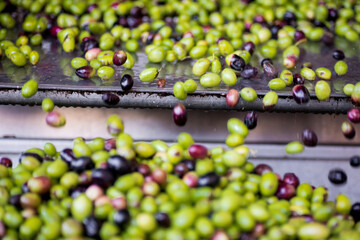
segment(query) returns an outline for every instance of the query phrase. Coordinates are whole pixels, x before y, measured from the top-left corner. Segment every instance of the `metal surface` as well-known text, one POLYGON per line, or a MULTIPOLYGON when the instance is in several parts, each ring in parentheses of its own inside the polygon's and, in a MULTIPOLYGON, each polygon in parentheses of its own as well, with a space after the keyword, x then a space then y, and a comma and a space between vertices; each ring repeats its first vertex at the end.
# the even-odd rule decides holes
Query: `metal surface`
MULTIPOLYGON (((182 62, 157 64, 148 63, 145 53, 141 52, 133 55, 137 61, 132 70, 126 70, 122 67, 117 67, 115 77, 109 80, 104 81, 95 76, 89 80, 82 80, 75 75, 75 70, 70 66, 70 62, 73 57, 82 55, 81 51, 70 54, 62 52, 61 48, 56 40, 45 40, 41 48, 37 49, 41 56, 39 64, 35 67, 28 65, 22 68, 15 67, 8 59, 2 59, 0 67, 0 104, 19 104, 26 105, 41 104, 41 100, 45 97, 53 98, 56 105, 63 106, 99 107, 103 106, 110 107, 170 108, 179 102, 172 94, 173 84, 177 81, 192 78, 198 81, 192 74, 192 67, 194 60, 186 60, 182 62), (142 83, 138 77, 141 71, 148 67, 163 67, 158 77, 167 79, 165 88, 158 88, 156 81, 149 83, 142 83), (30 78, 38 79, 39 85, 39 92, 30 99, 22 99, 20 90, 23 83, 30 78), (119 81, 124 73, 133 74, 135 81, 134 86, 130 93, 124 93, 119 86, 119 81), (113 92, 119 94, 120 102, 114 106, 106 105, 101 98, 104 92, 113 92)), ((299 72, 303 62, 311 62, 314 70, 318 67, 326 67, 333 70, 336 60, 332 58, 333 49, 340 48, 345 50, 346 60, 349 66, 349 72, 344 76, 339 77, 333 72, 333 76, 330 82, 332 89, 331 100, 324 102, 319 102, 316 98, 314 92, 315 81, 305 82, 312 96, 310 103, 303 105, 296 104, 292 99, 291 86, 278 92, 280 99, 273 111, 304 112, 344 113, 352 107, 350 101, 342 92, 343 86, 347 83, 357 83, 360 72, 358 54, 358 47, 342 39, 336 39, 334 47, 327 47, 320 43, 309 42, 301 45, 300 61, 292 71, 299 72)), ((229 109, 225 102, 226 91, 231 88, 240 89, 246 86, 253 87, 261 98, 251 104, 241 100, 236 110, 245 110, 249 109, 262 110, 261 97, 269 91, 268 82, 261 70, 255 79, 239 79, 238 83, 232 87, 221 84, 217 88, 207 89, 200 86, 194 94, 190 94, 184 102, 188 108, 199 109, 229 109)), ((261 60, 259 53, 255 52, 250 64, 258 67, 261 60)), ((282 57, 280 52, 274 62, 279 70, 283 69, 281 62, 282 57)))
MULTIPOLYGON (((233 117, 244 119, 245 112, 225 111, 218 111, 188 110, 188 121, 184 127, 178 127, 173 123, 171 110, 163 109, 135 109, 85 108, 58 108, 54 110, 63 114, 67 121, 65 126, 61 128, 53 128, 46 125, 45 120, 46 113, 38 106, 0 106, 0 137, 9 137, 39 139, 45 138, 50 139, 71 139, 81 136, 87 139, 98 137, 109 138, 110 136, 106 130, 106 119, 113 114, 117 114, 122 117, 125 127, 125 131, 131 135, 136 140, 147 140, 160 139, 171 142, 176 140, 178 134, 184 131, 190 133, 196 141, 224 143, 228 134, 227 125, 227 120, 233 117)), ((341 123, 347 120, 347 115, 298 113, 289 114, 285 113, 259 113, 257 127, 250 131, 245 143, 287 144, 289 141, 300 140, 303 129, 309 128, 316 132, 321 145, 359 145, 360 139, 360 129, 359 125, 354 125, 357 134, 353 140, 346 139, 341 133, 341 123)), ((305 153, 310 149, 306 148, 305 153)))

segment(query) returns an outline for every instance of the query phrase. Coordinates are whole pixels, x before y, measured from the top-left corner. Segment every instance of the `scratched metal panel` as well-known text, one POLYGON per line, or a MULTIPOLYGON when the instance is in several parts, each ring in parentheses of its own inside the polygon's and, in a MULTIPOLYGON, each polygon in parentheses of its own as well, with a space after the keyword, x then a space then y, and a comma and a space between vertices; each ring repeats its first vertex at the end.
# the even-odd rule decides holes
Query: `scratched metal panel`
MULTIPOLYGON (((186 60, 182 62, 156 64, 148 63, 145 52, 133 53, 136 63, 132 70, 127 70, 122 67, 117 67, 115 76, 109 80, 102 80, 96 77, 87 80, 83 80, 76 76, 74 69, 70 66, 70 62, 73 57, 83 55, 79 50, 72 53, 66 53, 62 51, 60 46, 56 40, 46 39, 41 47, 34 48, 40 52, 41 60, 36 67, 28 65, 21 68, 16 67, 7 59, 3 59, 0 63, 0 103, 5 104, 14 104, 31 105, 40 103, 44 96, 54 98, 57 106, 88 106, 97 107, 106 105, 101 99, 102 94, 109 91, 117 93, 122 101, 117 105, 111 107, 125 107, 168 108, 179 102, 172 94, 172 89, 175 82, 192 78, 199 82, 199 79, 192 75, 192 66, 195 60, 186 60), (149 83, 142 83, 138 77, 141 71, 148 67, 163 67, 158 77, 167 79, 165 88, 158 88, 156 81, 149 83), (37 79, 39 83, 39 93, 30 99, 22 99, 19 90, 24 82, 31 78, 37 79), (135 83, 130 93, 124 93, 119 86, 121 75, 128 73, 134 76, 135 83), (147 102, 149 96, 153 97, 153 102, 147 102), (88 98, 84 95, 93 95, 88 98)), ((300 46, 301 50, 300 61, 292 71, 298 73, 303 62, 312 62, 314 70, 318 67, 326 67, 332 70, 336 60, 332 58, 333 49, 343 49, 346 55, 346 61, 349 66, 349 72, 344 76, 338 77, 334 72, 331 80, 332 94, 329 102, 317 102, 314 91, 315 81, 305 82, 313 99, 309 104, 301 106, 292 101, 291 86, 278 92, 280 99, 278 106, 275 111, 329 112, 345 112, 351 107, 351 103, 347 100, 342 92, 343 86, 347 83, 356 83, 360 74, 358 47, 343 39, 337 38, 333 47, 326 46, 321 43, 308 42, 300 46)), ((228 109, 225 103, 225 94, 230 87, 222 83, 217 88, 205 89, 199 85, 197 91, 189 96, 185 103, 190 108, 213 109, 228 109), (214 97, 219 99, 216 101, 212 101, 214 97)), ((269 81, 261 71, 255 79, 239 79, 237 84, 231 87, 239 90, 246 86, 254 87, 260 97, 270 90, 267 85, 269 81)), ((250 109, 261 110, 261 102, 252 103, 240 102, 238 109, 250 109)), ((251 60, 252 65, 258 66, 262 58, 257 50, 251 60)), ((274 62, 278 69, 282 69, 280 52, 274 62)))

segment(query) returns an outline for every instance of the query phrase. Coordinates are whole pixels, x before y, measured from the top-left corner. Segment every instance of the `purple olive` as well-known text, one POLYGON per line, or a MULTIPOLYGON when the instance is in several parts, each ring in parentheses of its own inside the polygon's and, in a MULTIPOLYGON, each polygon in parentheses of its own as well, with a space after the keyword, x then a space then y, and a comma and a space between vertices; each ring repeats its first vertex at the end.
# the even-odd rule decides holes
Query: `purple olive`
POLYGON ((107 151, 109 151, 113 149, 116 149, 116 139, 110 139, 106 141, 105 144, 104 150, 105 149, 107 151))
POLYGON ((353 218, 355 222, 355 223, 360 221, 360 203, 358 202, 357 202, 353 204, 351 209, 350 214, 353 218))
POLYGON ((256 166, 254 170, 255 173, 259 175, 262 175, 267 172, 272 172, 273 170, 269 165, 265 164, 260 164, 256 166))
POLYGON ((83 224, 85 232, 85 236, 92 238, 99 238, 99 234, 102 224, 102 222, 93 216, 89 216, 91 217, 88 217, 83 220, 83 224))
POLYGON ((329 172, 328 177, 329 181, 334 184, 342 184, 346 183, 347 179, 347 175, 346 174, 343 170, 339 169, 334 169, 329 172))
POLYGON ((19 162, 21 163, 22 162, 24 158, 28 157, 32 157, 37 159, 40 162, 44 161, 43 160, 43 158, 39 155, 35 153, 29 152, 25 152, 21 154, 19 158, 19 162))
POLYGON ((263 70, 265 74, 268 78, 277 78, 278 74, 278 72, 274 65, 268 61, 267 61, 262 64, 263 70))
POLYGON ((276 195, 279 199, 283 199, 288 200, 295 196, 295 187, 293 185, 287 184, 284 182, 279 182, 279 185, 277 190, 276 195))
POLYGON ((216 185, 220 182, 220 178, 215 172, 211 172, 199 177, 198 182, 197 186, 201 187, 209 186, 207 187, 213 187, 218 186, 216 185))
POLYGON ((354 155, 356 156, 352 156, 350 160, 350 165, 353 167, 359 167, 360 165, 360 156, 354 155))
POLYGON ((81 67, 75 70, 76 75, 79 77, 84 79, 88 79, 95 75, 95 69, 90 66, 83 66, 85 67, 81 67))
POLYGON ((338 17, 338 12, 337 10, 333 8, 329 8, 328 11, 328 20, 333 21, 335 21, 338 17))
POLYGON ((113 64, 117 66, 121 66, 122 65, 126 62, 127 58, 127 56, 126 52, 122 50, 119 50, 115 52, 113 56, 113 64))
POLYGON ((339 50, 335 50, 333 53, 333 58, 337 60, 343 60, 345 57, 345 55, 343 51, 339 50))
POLYGON ((124 227, 130 220, 130 214, 128 210, 126 209, 121 209, 114 213, 113 218, 115 224, 120 227, 124 227))
POLYGON ((176 165, 174 171, 175 175, 179 177, 180 178, 182 178, 188 171, 187 167, 185 163, 180 163, 176 165))
POLYGON ((229 64, 230 68, 231 68, 237 71, 243 71, 243 70, 245 66, 245 62, 243 58, 235 54, 234 53, 230 59, 230 66, 229 64))
POLYGON ((124 74, 120 81, 120 85, 123 91, 126 91, 124 92, 131 90, 133 86, 134 82, 132 76, 128 74, 124 74))
POLYGON ((303 31, 299 30, 294 33, 294 38, 295 42, 297 42, 306 38, 306 37, 303 31))
POLYGON ((115 175, 123 175, 131 172, 131 166, 129 161, 123 157, 119 155, 114 155, 110 157, 107 159, 109 169, 113 171, 115 175))
POLYGON ((261 65, 262 68, 265 62, 270 62, 268 63, 273 64, 273 61, 269 58, 264 58, 261 62, 260 66, 261 65))
POLYGON ((302 140, 305 146, 312 147, 316 146, 318 141, 318 140, 317 136, 315 132, 309 129, 305 129, 302 134, 302 140))
POLYGON ((162 227, 166 228, 170 227, 170 217, 165 213, 159 212, 155 214, 155 218, 158 224, 162 227))
POLYGON ((77 158, 74 155, 73 150, 69 148, 67 148, 63 149, 60 153, 60 155, 61 159, 69 165, 70 165, 71 161, 77 158))
POLYGON ((99 45, 97 41, 94 37, 88 37, 84 38, 80 44, 80 49, 81 51, 86 52, 91 49, 93 48, 97 48, 99 45))
POLYGON ((234 89, 230 89, 227 94, 226 97, 226 102, 229 107, 234 107, 238 104, 240 96, 240 95, 238 91, 234 89))
POLYGON ((2 165, 8 168, 12 168, 12 162, 9 158, 5 157, 1 157, 3 158, 0 158, 0 165, 2 165))
POLYGON ((95 166, 91 158, 89 157, 81 157, 76 159, 75 159, 70 162, 70 169, 73 171, 80 173, 84 172, 85 170, 89 170, 95 167, 95 166))
POLYGON ((189 171, 193 171, 195 170, 196 162, 193 160, 185 159, 187 160, 182 160, 181 163, 184 163, 189 171))
POLYGON ((115 179, 114 174, 108 169, 98 168, 91 171, 91 178, 93 183, 100 186, 100 187, 105 188, 105 189, 109 187, 114 183, 115 179))
POLYGON ((258 117, 256 112, 254 111, 250 111, 252 112, 247 113, 244 118, 244 122, 248 129, 251 130, 255 128, 256 128, 257 124, 257 117, 258 117))
POLYGON ((360 110, 355 108, 350 110, 349 110, 347 114, 349 120, 354 123, 360 123, 360 110))
POLYGON ((249 42, 244 43, 244 46, 243 44, 242 50, 246 50, 247 51, 252 55, 255 50, 255 44, 253 42, 249 41, 249 42))
POLYGON ((299 85, 299 84, 303 85, 305 82, 304 78, 298 73, 295 73, 293 76, 293 80, 295 85, 299 85))
POLYGON ((13 195, 10 197, 9 204, 17 208, 20 208, 21 206, 21 201, 20 203, 21 195, 22 194, 15 194, 17 195, 13 195))
POLYGON ((308 89, 303 85, 295 85, 292 90, 293 97, 295 101, 299 104, 301 104, 308 103, 310 99, 310 95, 308 89))
POLYGON ((283 178, 283 182, 287 184, 291 185, 295 188, 297 188, 297 187, 300 183, 300 182, 297 176, 293 173, 285 173, 285 174, 283 178))
POLYGON ((208 151, 206 147, 202 145, 198 144, 192 144, 188 149, 189 155, 195 159, 202 159, 207 157, 208 155, 208 151))
POLYGON ((111 105, 115 105, 119 103, 120 99, 116 94, 112 93, 105 93, 102 95, 102 99, 106 104, 111 105))
POLYGON ((175 106, 173 109, 173 119, 175 124, 179 126, 184 126, 186 124, 187 118, 187 112, 185 106, 181 103, 180 103, 176 105, 175 106))
POLYGON ((241 73, 241 77, 248 79, 256 77, 258 73, 258 69, 257 68, 250 65, 246 65, 244 69, 241 73))
POLYGON ((344 136, 349 139, 353 139, 356 133, 355 129, 351 123, 344 121, 342 124, 341 129, 344 136))

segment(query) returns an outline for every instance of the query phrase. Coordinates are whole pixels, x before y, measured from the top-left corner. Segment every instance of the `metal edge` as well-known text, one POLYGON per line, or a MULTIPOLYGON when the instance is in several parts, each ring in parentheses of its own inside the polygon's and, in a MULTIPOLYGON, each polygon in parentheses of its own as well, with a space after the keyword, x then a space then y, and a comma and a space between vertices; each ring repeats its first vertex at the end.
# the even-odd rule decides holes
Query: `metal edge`
MULTIPOLYGON (((108 105, 102 99, 102 95, 106 92, 72 91, 50 90, 39 90, 36 95, 30 98, 26 98, 22 97, 20 89, 9 89, 5 91, 0 91, 0 104, 17 105, 41 105, 42 99, 47 97, 52 99, 57 106, 62 107, 97 107, 120 108, 157 108, 170 109, 180 102, 184 104, 187 109, 206 110, 225 110, 246 111, 251 110, 260 111, 264 111, 262 104, 262 98, 261 96, 253 102, 247 102, 241 99, 236 107, 230 108, 226 103, 226 95, 212 94, 206 94, 188 95, 187 99, 183 101, 176 99, 172 94, 166 93, 137 93, 131 92, 127 93, 121 92, 114 92, 119 96, 120 100, 116 105, 108 105)), ((309 103, 301 105, 297 104, 292 98, 279 96, 278 103, 269 111, 276 112, 292 112, 315 113, 329 113, 341 114, 346 113, 349 109, 354 108, 349 98, 331 98, 327 101, 320 101, 316 99, 311 99, 309 103)))

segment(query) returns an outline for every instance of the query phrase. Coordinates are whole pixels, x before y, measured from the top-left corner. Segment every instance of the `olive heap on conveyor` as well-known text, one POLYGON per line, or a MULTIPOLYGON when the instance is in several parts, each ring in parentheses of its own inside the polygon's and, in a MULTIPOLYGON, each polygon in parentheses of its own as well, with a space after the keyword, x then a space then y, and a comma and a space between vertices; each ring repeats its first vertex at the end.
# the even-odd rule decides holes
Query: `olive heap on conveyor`
MULTIPOLYGON (((328 191, 325 187, 314 187, 307 183, 303 183, 292 173, 287 173, 282 177, 275 173, 270 166, 263 164, 255 166, 247 160, 251 151, 243 145, 227 150, 221 147, 210 149, 195 143, 190 134, 184 132, 178 135, 177 142, 170 146, 160 140, 149 142, 134 142, 130 135, 123 132, 124 126, 120 117, 114 114, 108 118, 107 130, 114 137, 108 141, 99 137, 87 142, 81 138, 74 139, 73 147, 57 151, 53 144, 47 142, 42 149, 37 148, 29 149, 21 154, 19 164, 13 168, 11 160, 3 156, 0 161, 0 236, 2 240, 29 239, 77 239, 143 240, 148 239, 185 240, 210 239, 214 240, 241 239, 256 239, 267 240, 284 239, 319 240, 323 239, 344 240, 360 239, 360 202, 352 205, 347 195, 338 195, 335 202, 327 201, 328 191)), ((247 134, 247 127, 238 119, 230 119, 227 126, 231 134, 238 134, 244 138, 247 134)), ((308 129, 304 134, 307 143, 311 134, 308 129)), ((353 157, 352 164, 356 165, 357 160, 353 157)), ((232 144, 228 138, 227 145, 232 144)))

